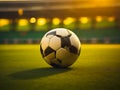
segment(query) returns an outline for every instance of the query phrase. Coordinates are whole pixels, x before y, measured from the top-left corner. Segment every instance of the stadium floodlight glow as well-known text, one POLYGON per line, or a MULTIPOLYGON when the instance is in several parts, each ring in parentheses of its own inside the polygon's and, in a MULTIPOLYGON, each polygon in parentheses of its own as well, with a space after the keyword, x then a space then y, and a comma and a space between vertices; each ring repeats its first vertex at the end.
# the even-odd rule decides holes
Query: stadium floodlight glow
POLYGON ((115 19, 115 17, 111 16, 112 17, 108 17, 108 21, 111 22, 113 22, 115 19))
POLYGON ((91 0, 88 2, 91 2, 91 4, 96 5, 97 7, 101 6, 99 7, 109 6, 113 6, 116 2, 116 0, 91 0), (101 3, 103 4, 100 4, 101 3))
POLYGON ((21 8, 19 9, 18 10, 18 15, 22 16, 23 14, 23 9, 21 8))
POLYGON ((35 17, 31 17, 30 19, 30 23, 35 23, 36 22, 36 18, 35 17))
POLYGON ((0 19, 0 27, 2 27, 10 24, 10 20, 8 19, 0 19))
POLYGON ((52 23, 55 25, 59 25, 61 22, 59 18, 53 18, 52 23))
POLYGON ((100 16, 96 16, 96 20, 97 22, 101 22, 102 21, 102 17, 100 16))
POLYGON ((80 22, 84 24, 88 23, 88 21, 89 21, 87 17, 82 17, 78 20, 80 20, 80 22))
POLYGON ((63 21, 64 25, 68 25, 74 22, 75 20, 75 19, 71 17, 68 17, 63 21))
POLYGON ((19 27, 20 26, 24 26, 28 25, 28 20, 26 19, 19 19, 18 22, 19 27))
POLYGON ((44 18, 38 18, 37 23, 37 25, 41 26, 46 24, 47 22, 48 21, 44 18))

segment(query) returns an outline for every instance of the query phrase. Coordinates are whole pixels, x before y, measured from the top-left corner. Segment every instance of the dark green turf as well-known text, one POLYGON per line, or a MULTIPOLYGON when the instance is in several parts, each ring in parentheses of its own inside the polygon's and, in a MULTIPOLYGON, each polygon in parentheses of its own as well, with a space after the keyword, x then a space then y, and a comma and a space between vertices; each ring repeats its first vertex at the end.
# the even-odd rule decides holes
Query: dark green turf
POLYGON ((82 45, 82 48, 81 55, 77 61, 70 67, 66 69, 55 69, 51 67, 46 63, 44 61, 39 53, 39 45, 0 45, 0 90, 120 90, 120 45, 82 45))

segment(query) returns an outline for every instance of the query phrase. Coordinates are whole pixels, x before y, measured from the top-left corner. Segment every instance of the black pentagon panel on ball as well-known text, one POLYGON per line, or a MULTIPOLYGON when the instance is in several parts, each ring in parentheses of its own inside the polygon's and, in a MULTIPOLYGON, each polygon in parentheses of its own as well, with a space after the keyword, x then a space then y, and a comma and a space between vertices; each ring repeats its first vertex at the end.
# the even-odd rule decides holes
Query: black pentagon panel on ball
POLYGON ((61 47, 65 48, 63 47, 69 47, 71 45, 69 37, 61 37, 61 47))
POLYGON ((55 36, 62 38, 62 36, 58 35, 55 36))
POLYGON ((55 52, 51 47, 47 47, 44 52, 45 56, 49 55, 50 53, 55 52))
POLYGON ((75 53, 73 54, 78 54, 78 49, 76 47, 72 46, 69 47, 70 52, 75 53))
POLYGON ((56 35, 56 31, 52 31, 48 33, 47 33, 46 37, 50 35, 56 35))
POLYGON ((40 45, 40 49, 42 56, 43 58, 44 56, 43 50, 40 45))
POLYGON ((69 37, 73 34, 69 34, 68 37, 69 37))

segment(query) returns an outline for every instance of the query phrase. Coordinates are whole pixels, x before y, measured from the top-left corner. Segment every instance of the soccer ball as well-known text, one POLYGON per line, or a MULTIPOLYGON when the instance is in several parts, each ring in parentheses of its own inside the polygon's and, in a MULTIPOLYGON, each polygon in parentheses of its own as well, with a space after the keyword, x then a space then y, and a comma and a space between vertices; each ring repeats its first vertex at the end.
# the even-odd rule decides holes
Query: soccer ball
POLYGON ((41 40, 40 45, 40 49, 42 56, 47 63, 54 67, 58 67, 62 68, 67 67, 73 64, 76 60, 80 54, 81 49, 81 45, 80 41, 76 35, 76 34, 69 30, 64 28, 58 28, 51 30, 46 33, 41 40))

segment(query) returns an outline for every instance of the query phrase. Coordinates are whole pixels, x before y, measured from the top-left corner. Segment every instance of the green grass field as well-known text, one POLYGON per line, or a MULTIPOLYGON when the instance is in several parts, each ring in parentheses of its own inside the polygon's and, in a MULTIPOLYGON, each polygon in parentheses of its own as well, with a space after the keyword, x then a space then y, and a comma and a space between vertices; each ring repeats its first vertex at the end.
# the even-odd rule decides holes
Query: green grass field
POLYGON ((64 69, 57 69, 53 68, 46 63, 42 58, 39 51, 39 45, 29 45, 25 44, 27 45, 0 45, 0 90, 120 90, 120 45, 93 45, 82 45, 81 55, 78 59, 71 67, 64 69))

